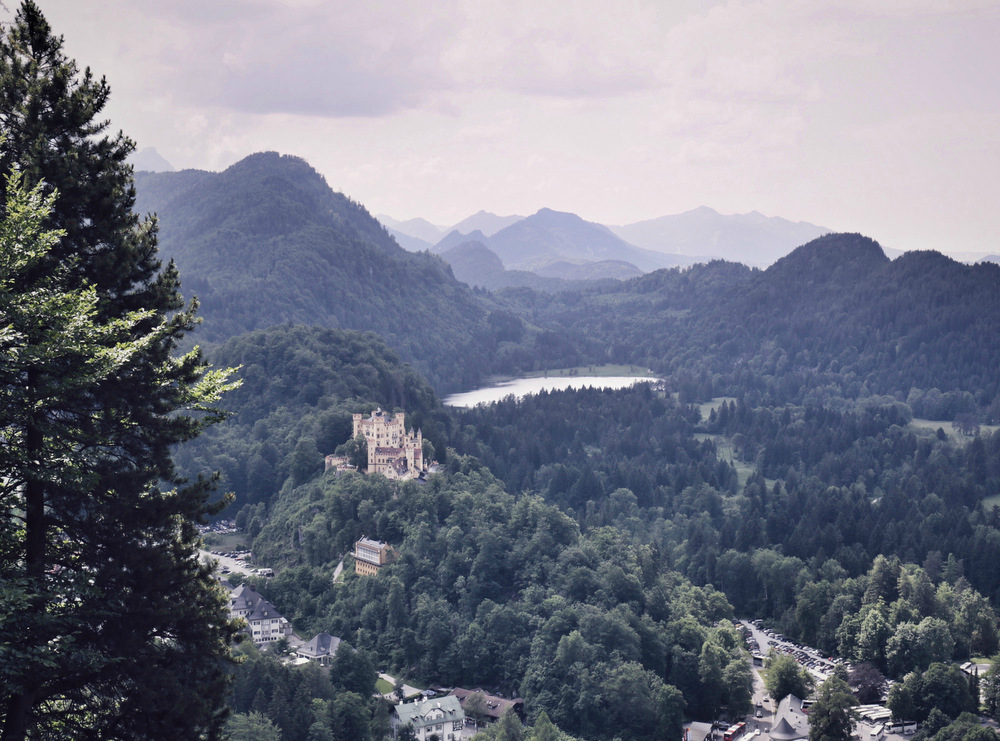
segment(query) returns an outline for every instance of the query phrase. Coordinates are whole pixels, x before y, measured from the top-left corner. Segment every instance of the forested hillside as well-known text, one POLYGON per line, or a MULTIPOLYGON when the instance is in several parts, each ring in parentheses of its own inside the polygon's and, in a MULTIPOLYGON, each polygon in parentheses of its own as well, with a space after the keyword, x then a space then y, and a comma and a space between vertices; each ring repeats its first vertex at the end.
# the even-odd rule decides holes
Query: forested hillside
POLYGON ((541 325, 579 339, 582 347, 603 346, 603 360, 642 365, 670 377, 686 398, 704 400, 714 395, 743 395, 780 402, 817 403, 887 394, 915 402, 917 414, 950 421, 959 413, 975 413, 984 423, 1000 419, 1000 297, 1000 266, 989 263, 965 266, 937 253, 908 253, 890 262, 876 242, 858 235, 834 234, 812 241, 761 272, 718 261, 686 270, 659 271, 628 282, 544 296, 520 288, 499 293, 510 304, 541 325))
POLYGON ((612 528, 581 531, 573 520, 538 497, 510 495, 475 459, 455 458, 446 474, 433 477, 427 484, 394 484, 381 477, 330 476, 283 495, 254 544, 256 554, 282 568, 280 574, 262 587, 273 602, 289 606, 304 632, 323 630, 350 637, 389 666, 402 667, 427 681, 473 687, 483 685, 523 695, 533 717, 543 709, 561 729, 591 739, 667 737, 677 735, 684 712, 706 718, 720 702, 749 709, 749 665, 740 654, 730 606, 716 590, 696 588, 670 568, 667 554, 633 542, 626 532, 612 528), (349 576, 342 586, 329 583, 330 570, 362 533, 396 544, 401 558, 374 578, 349 576), (714 670, 699 670, 708 661, 714 670))
POLYGON ((911 426, 907 405, 889 400, 842 412, 816 407, 749 407, 743 402, 722 402, 703 420, 699 411, 645 385, 633 389, 547 393, 457 413, 452 442, 478 458, 451 454, 447 471, 425 483, 391 483, 379 476, 328 476, 285 488, 265 515, 259 507, 242 510, 241 525, 254 536, 254 553, 280 573, 261 587, 274 602, 285 605, 304 634, 323 630, 349 636, 380 662, 428 682, 490 687, 523 695, 532 717, 543 710, 563 729, 587 739, 608 738, 623 726, 636 738, 656 738, 674 713, 708 719, 721 702, 737 711, 746 700, 746 658, 739 659, 731 632, 709 626, 733 615, 763 617, 788 635, 895 677, 939 663, 995 653, 1000 647, 996 609, 1000 547, 998 512, 983 501, 1000 493, 1000 437, 992 435, 965 440, 911 426), (328 580, 335 564, 361 535, 387 540, 401 555, 375 579, 349 576, 341 587, 328 580), (621 717, 612 698, 627 702, 636 713, 621 717))
POLYGON ((286 325, 260 330, 233 338, 214 351, 215 361, 228 367, 238 367, 243 386, 226 396, 223 405, 233 413, 227 424, 210 431, 177 453, 178 464, 191 475, 206 469, 222 472, 221 489, 236 496, 228 516, 233 516, 245 505, 260 505, 254 512, 265 513, 274 495, 286 485, 299 484, 323 471, 323 458, 351 438, 353 413, 368 412, 377 407, 406 409, 408 425, 422 429, 427 440, 444 452, 449 421, 430 386, 375 335, 350 331, 286 325))
POLYGON ((461 355, 478 342, 480 335, 489 340, 488 309, 451 275, 449 267, 434 255, 406 253, 361 205, 330 189, 320 175, 301 159, 264 152, 247 158, 220 173, 185 171, 173 173, 138 173, 136 211, 159 216, 161 255, 175 260, 184 278, 185 293, 198 297, 205 322, 197 337, 202 342, 217 342, 248 331, 290 323, 379 332, 406 360, 413 362, 424 375, 442 388, 456 388, 479 381, 460 361, 461 355))
POLYGON ((713 583, 724 589, 741 614, 767 615, 790 622, 787 632, 793 633, 796 578, 780 578, 760 568, 754 553, 771 548, 797 576, 802 568, 819 574, 824 568, 855 578, 864 573, 878 555, 894 556, 904 562, 937 563, 931 572, 940 579, 942 559, 953 561, 953 578, 960 577, 995 601, 1000 599, 998 513, 988 501, 1000 493, 1000 435, 983 435, 966 442, 909 425, 909 408, 898 402, 871 403, 843 412, 811 406, 750 407, 742 401, 724 403, 702 422, 697 407, 680 405, 645 388, 611 391, 558 392, 459 412, 461 434, 454 440, 458 451, 474 454, 504 478, 510 490, 539 492, 587 527, 617 526, 674 557, 677 567, 696 583, 713 583))
MULTIPOLYGON (((436 256, 404 254, 360 206, 334 193, 300 160, 260 154, 219 175, 179 173, 142 180, 140 207, 160 211, 165 244, 184 272, 186 289, 203 296, 213 363, 239 367, 244 386, 225 400, 234 420, 178 454, 184 473, 221 469, 223 488, 236 494, 232 514, 260 560, 279 574, 259 587, 307 634, 322 631, 349 637, 366 658, 428 683, 479 684, 524 696, 530 723, 543 711, 562 729, 585 739, 660 737, 683 718, 710 718, 723 703, 736 711, 746 703, 745 665, 726 621, 737 615, 765 618, 785 633, 893 676, 999 651, 996 606, 1000 600, 1000 437, 980 426, 1000 419, 1000 266, 964 266, 935 253, 914 253, 890 262, 876 242, 854 234, 829 235, 802 246, 764 271, 722 261, 617 280, 485 291, 460 284, 436 256), (348 441, 352 413, 378 408, 404 411, 446 469, 423 484, 322 472, 322 457, 348 441), (604 363, 639 364, 663 375, 663 387, 549 393, 465 411, 443 409, 436 394, 500 373, 604 363), (387 540, 401 556, 378 577, 331 583, 332 569, 360 535, 387 540), (627 698, 627 718, 611 698, 627 698)), ((267 712, 283 728, 359 716, 377 736, 382 709, 360 700, 337 716, 330 688, 317 690, 329 710, 292 719, 244 694, 234 710, 267 712)), ((253 682, 267 684, 271 670, 255 663, 253 682)))

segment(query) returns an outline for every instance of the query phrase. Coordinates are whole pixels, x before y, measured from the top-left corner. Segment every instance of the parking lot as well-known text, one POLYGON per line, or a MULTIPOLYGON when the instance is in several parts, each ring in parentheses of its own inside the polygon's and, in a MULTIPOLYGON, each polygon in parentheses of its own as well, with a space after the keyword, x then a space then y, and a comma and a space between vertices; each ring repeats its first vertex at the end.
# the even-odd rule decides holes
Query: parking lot
MULTIPOLYGON (((742 624, 748 632, 748 643, 752 652, 766 658, 770 650, 790 655, 800 664, 807 669, 818 685, 827 679, 839 663, 850 671, 851 665, 842 659, 822 655, 819 651, 786 638, 779 633, 763 628, 759 621, 742 620, 742 624)), ((853 738, 863 741, 904 741, 916 731, 916 724, 894 725, 890 724, 890 713, 884 706, 870 705, 856 708, 857 721, 853 738)), ((763 708, 758 722, 765 738, 769 738, 767 733, 774 720, 775 705, 764 691, 762 682, 758 685, 759 676, 757 665, 753 668, 758 677, 755 681, 754 702, 756 708, 763 708)), ((808 701, 803 703, 803 709, 807 711, 808 701)), ((754 727, 748 723, 749 729, 754 727)))
POLYGON ((213 561, 217 564, 216 570, 221 577, 231 573, 239 573, 250 575, 256 571, 255 567, 248 563, 249 551, 229 551, 225 552, 200 550, 202 560, 208 563, 213 561))
POLYGON ((844 664, 850 670, 849 665, 841 659, 822 655, 819 651, 813 648, 796 643, 780 634, 760 626, 760 621, 750 621, 742 620, 742 625, 749 631, 748 640, 752 651, 766 657, 770 650, 789 655, 809 671, 818 684, 825 681, 832 673, 837 664, 844 664))

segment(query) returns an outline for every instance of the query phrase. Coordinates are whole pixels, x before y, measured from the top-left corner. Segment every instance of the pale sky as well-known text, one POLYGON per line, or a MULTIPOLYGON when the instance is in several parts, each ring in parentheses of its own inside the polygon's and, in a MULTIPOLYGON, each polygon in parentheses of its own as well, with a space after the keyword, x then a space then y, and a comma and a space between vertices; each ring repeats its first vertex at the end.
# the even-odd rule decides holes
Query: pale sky
MULTIPOLYGON (((479 210, 528 215, 545 206, 606 224, 626 224, 708 205, 725 214, 753 211, 864 234, 893 249, 934 249, 951 254, 1000 252, 1000 0, 746 0, 738 3, 703 0, 394 0, 37 0, 71 57, 107 79, 113 92, 106 113, 140 148, 153 147, 177 168, 221 170, 252 152, 272 150, 304 157, 337 190, 362 203, 372 212, 451 225, 479 210)), ((18 4, 7 0, 6 20, 18 4)))

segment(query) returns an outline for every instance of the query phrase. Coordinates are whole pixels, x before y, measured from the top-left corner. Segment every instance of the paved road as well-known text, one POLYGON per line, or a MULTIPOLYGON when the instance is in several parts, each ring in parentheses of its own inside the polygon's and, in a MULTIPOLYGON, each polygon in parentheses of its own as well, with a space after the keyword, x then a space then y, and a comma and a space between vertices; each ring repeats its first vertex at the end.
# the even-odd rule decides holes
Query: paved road
MULTIPOLYGON (((403 686, 405 697, 410 697, 417 694, 421 694, 422 690, 405 684, 403 686)), ((380 678, 395 686, 396 682, 396 678, 384 673, 379 673, 380 678)), ((382 696, 395 701, 395 695, 391 690, 389 693, 386 693, 382 696)))
POLYGON ((343 570, 344 564, 344 560, 345 556, 341 558, 333 573, 333 582, 336 583, 340 577, 343 570))

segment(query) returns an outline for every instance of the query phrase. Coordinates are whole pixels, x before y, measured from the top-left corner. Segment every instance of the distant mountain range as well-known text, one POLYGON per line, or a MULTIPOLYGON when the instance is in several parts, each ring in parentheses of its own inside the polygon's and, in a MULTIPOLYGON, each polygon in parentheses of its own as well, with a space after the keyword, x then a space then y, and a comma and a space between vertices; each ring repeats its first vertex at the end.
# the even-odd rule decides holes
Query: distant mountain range
MULTIPOLYGON (((578 265, 561 262, 553 263, 535 272, 523 270, 507 270, 498 256, 479 240, 472 239, 460 243, 440 253, 440 257, 450 265, 456 278, 469 285, 494 290, 510 287, 526 287, 545 292, 553 292, 571 287, 574 283, 604 280, 622 280, 641 276, 642 272, 632 264, 620 261, 606 260, 578 265)), ((476 231, 470 237, 481 233, 476 231)))
POLYGON ((630 263, 643 272, 677 266, 679 256, 636 247, 615 235, 605 226, 584 220, 577 215, 544 208, 535 214, 506 227, 489 238, 486 245, 498 255, 506 267, 537 272, 556 264, 580 265, 610 260, 630 263))
POLYGON ((482 210, 475 214, 449 227, 437 226, 421 218, 399 221, 385 214, 380 214, 375 217, 394 234, 398 233, 426 244, 428 249, 436 245, 449 233, 455 231, 467 235, 478 230, 488 237, 526 217, 518 215, 501 216, 482 210))
POLYGON ((401 246, 412 251, 428 251, 442 255, 454 268, 456 259, 463 260, 459 271, 470 284, 496 288, 534 283, 519 273, 529 272, 543 277, 572 281, 606 278, 627 279, 654 270, 691 264, 697 260, 688 257, 638 247, 615 235, 608 227, 584 220, 577 215, 544 208, 529 217, 501 217, 482 211, 462 221, 432 244, 429 240, 439 228, 421 219, 400 222, 384 216, 378 217, 401 246), (467 255, 456 247, 470 244, 481 245, 499 260, 506 273, 496 271, 492 259, 480 264, 475 258, 484 254, 480 251, 467 255))
POLYGON ((832 231, 828 228, 804 222, 794 222, 778 217, 768 217, 755 211, 747 214, 722 215, 713 209, 703 206, 681 214, 667 216, 623 226, 608 227, 619 237, 641 247, 701 258, 714 258, 737 262, 753 267, 767 267, 799 246, 832 231))
MULTIPOLYGON (((507 271, 525 271, 566 280, 579 279, 581 265, 603 264, 586 272, 595 276, 624 278, 654 270, 722 259, 755 267, 766 267, 801 245, 831 231, 826 227, 759 214, 723 215, 705 206, 691 211, 621 226, 608 226, 583 220, 577 215, 544 208, 530 217, 500 216, 482 211, 449 228, 437 226, 421 218, 401 222, 383 214, 377 217, 404 248, 411 251, 430 251, 441 255, 451 263, 453 248, 472 241, 492 250, 507 271), (609 272, 606 261, 612 261, 619 266, 609 272)), ((461 272, 482 285, 496 284, 497 273, 470 275, 467 259, 461 272)), ((523 276, 510 275, 510 279, 520 286, 523 276)))
POLYGON ((253 155, 220 173, 194 171, 136 174, 137 212, 159 214, 161 255, 177 262, 186 295, 198 295, 205 323, 196 339, 209 347, 250 331, 293 324, 376 332, 440 392, 473 387, 487 376, 606 362, 639 365, 713 390, 742 387, 746 372, 767 376, 770 394, 802 404, 801 384, 838 384, 847 399, 872 394, 910 394, 910 388, 971 394, 960 402, 987 407, 1000 397, 998 332, 1000 268, 990 262, 967 266, 934 252, 910 252, 892 261, 876 242, 856 234, 825 235, 794 249, 764 271, 721 259, 681 269, 650 270, 648 259, 679 259, 632 245, 603 226, 547 209, 494 232, 451 245, 443 254, 407 253, 360 204, 332 190, 322 177, 299 158, 264 153, 253 155), (518 286, 520 290, 488 294, 469 287, 518 286))

